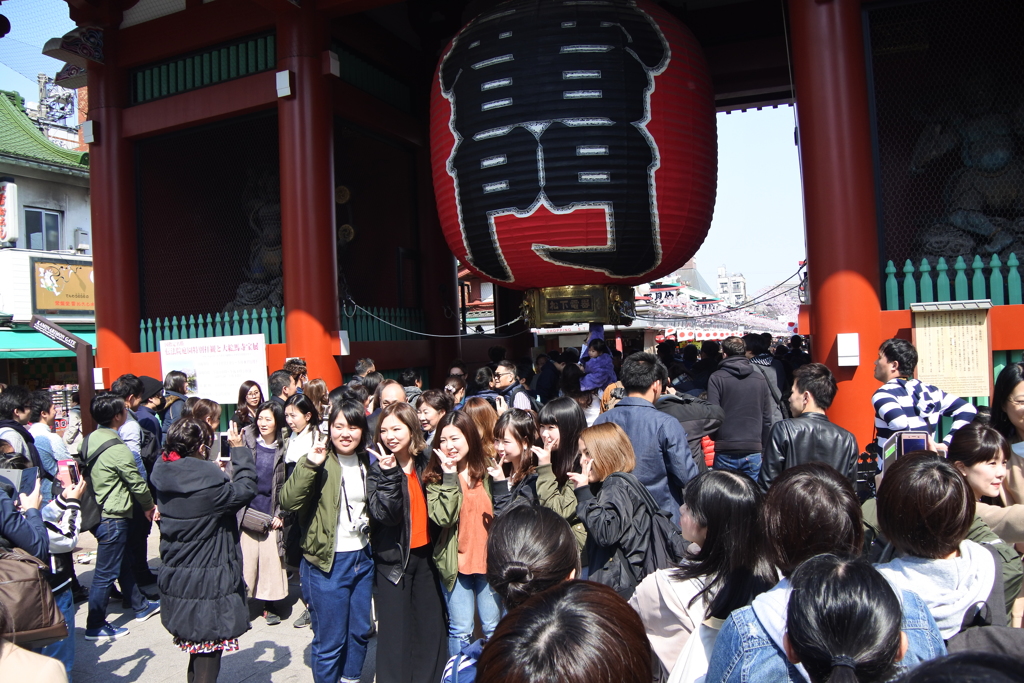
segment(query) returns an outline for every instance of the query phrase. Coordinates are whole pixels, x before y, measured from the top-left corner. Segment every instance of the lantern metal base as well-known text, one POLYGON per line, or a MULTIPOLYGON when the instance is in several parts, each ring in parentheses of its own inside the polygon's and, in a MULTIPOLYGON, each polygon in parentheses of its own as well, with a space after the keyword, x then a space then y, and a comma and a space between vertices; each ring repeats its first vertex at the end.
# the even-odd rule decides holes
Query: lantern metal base
POLYGON ((523 318, 531 328, 554 327, 582 323, 598 323, 629 326, 635 315, 633 287, 612 285, 570 285, 526 290, 522 307, 523 318))

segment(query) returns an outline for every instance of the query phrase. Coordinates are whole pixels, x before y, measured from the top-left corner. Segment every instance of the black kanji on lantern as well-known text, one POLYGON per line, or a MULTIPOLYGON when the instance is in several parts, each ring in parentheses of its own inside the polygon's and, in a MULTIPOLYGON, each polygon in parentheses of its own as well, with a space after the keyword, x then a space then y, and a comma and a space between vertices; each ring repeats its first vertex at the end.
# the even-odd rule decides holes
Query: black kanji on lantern
POLYGON ((440 88, 452 107, 451 125, 457 141, 447 168, 455 180, 461 226, 470 264, 496 280, 510 282, 513 277, 497 242, 494 217, 503 214, 528 215, 542 203, 558 214, 578 208, 602 208, 607 215, 607 243, 600 246, 560 247, 537 245, 534 251, 550 262, 602 271, 616 277, 634 277, 651 271, 661 261, 653 173, 658 164, 658 148, 644 126, 650 119, 649 97, 654 85, 653 77, 664 70, 670 59, 670 47, 655 22, 632 2, 620 0, 520 0, 502 4, 493 11, 475 18, 457 37, 440 65, 440 88))

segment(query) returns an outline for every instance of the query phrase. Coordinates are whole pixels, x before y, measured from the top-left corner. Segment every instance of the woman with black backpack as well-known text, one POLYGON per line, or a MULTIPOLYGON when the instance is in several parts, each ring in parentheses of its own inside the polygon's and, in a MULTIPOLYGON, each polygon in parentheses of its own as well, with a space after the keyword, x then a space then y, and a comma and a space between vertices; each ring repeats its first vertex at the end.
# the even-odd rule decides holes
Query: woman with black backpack
MULTIPOLYGON (((655 555, 654 548, 662 539, 656 538, 662 529, 656 518, 657 508, 646 489, 631 473, 635 466, 635 456, 631 443, 621 427, 611 422, 593 426, 583 431, 579 440, 581 473, 571 472, 567 476, 574 482, 578 516, 587 530, 586 552, 589 562, 589 580, 610 586, 626 599, 632 595, 638 583, 646 577, 655 555)), ((671 559, 661 558, 659 569, 670 567, 671 559)), ((679 552, 675 560, 681 559, 682 540, 676 528, 679 552)))

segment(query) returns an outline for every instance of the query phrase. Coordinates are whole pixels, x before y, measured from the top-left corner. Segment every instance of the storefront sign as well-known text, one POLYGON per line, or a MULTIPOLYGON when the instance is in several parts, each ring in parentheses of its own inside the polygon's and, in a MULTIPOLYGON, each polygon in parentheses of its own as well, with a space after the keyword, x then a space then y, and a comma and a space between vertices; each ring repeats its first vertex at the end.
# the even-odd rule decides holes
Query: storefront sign
POLYGON ((990 396, 992 379, 991 352, 988 323, 988 313, 991 303, 986 301, 945 302, 941 304, 913 304, 913 342, 918 352, 917 379, 936 386, 948 393, 963 397, 990 396))
POLYGON ((187 377, 187 395, 210 399, 225 404, 237 403, 240 384, 251 379, 259 384, 265 397, 269 399, 266 365, 265 337, 261 334, 235 336, 160 341, 161 371, 163 376, 172 371, 183 371, 187 377))
POLYGON ((93 273, 93 265, 89 262, 50 258, 32 258, 29 263, 32 270, 33 290, 33 313, 53 317, 92 317, 95 311, 93 273))

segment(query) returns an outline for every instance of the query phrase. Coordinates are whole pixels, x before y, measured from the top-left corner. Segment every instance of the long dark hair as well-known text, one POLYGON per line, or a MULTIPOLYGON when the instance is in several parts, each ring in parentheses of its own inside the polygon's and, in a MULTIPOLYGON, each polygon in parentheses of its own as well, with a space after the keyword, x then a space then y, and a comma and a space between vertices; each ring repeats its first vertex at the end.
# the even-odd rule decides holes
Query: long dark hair
POLYGON ((560 388, 563 395, 571 398, 577 402, 583 410, 590 407, 595 398, 593 391, 583 391, 581 388, 581 383, 584 373, 577 365, 571 364, 566 364, 561 374, 560 383, 560 388))
POLYGON ((1011 450, 1006 437, 991 425, 975 421, 959 429, 954 436, 948 448, 947 459, 950 463, 961 462, 966 467, 995 460, 1000 453, 1009 460, 1011 450))
POLYGON ((569 579, 573 571, 577 577, 580 572, 580 556, 577 542, 568 523, 554 511, 538 506, 519 505, 497 517, 489 530, 487 545, 487 578, 490 585, 501 597, 507 610, 514 608, 531 596, 569 579))
POLYGON ((845 559, 829 554, 812 557, 796 569, 791 578, 792 591, 787 612, 787 633, 791 647, 795 651, 813 683, 855 683, 861 680, 882 681, 892 678, 901 643, 901 604, 889 583, 864 559, 845 559))
POLYGON ((1009 440, 1014 440, 1017 436, 1016 428, 1012 423, 1004 408, 1006 403, 1016 386, 1024 380, 1024 362, 1016 362, 1008 365, 1001 371, 995 383, 993 399, 991 406, 991 425, 1009 440))
POLYGON ((431 455, 427 466, 424 471, 423 478, 425 483, 437 483, 441 481, 443 476, 440 460, 434 450, 439 449, 441 436, 444 427, 453 426, 461 432, 466 441, 469 451, 466 457, 467 468, 469 472, 471 488, 475 488, 487 474, 485 457, 477 424, 470 416, 461 411, 454 411, 445 415, 438 423, 431 446, 431 455))
POLYGON ((575 470, 579 463, 579 449, 578 444, 580 435, 587 426, 584 412, 575 399, 563 396, 554 399, 543 405, 538 415, 538 424, 543 425, 556 425, 559 429, 559 445, 556 452, 552 453, 552 465, 554 474, 560 486, 564 485, 568 479, 568 473, 575 470))
POLYGON ((263 404, 264 400, 262 389, 256 381, 252 380, 247 380, 240 385, 239 394, 237 404, 237 410, 247 416, 250 422, 255 420, 255 415, 253 411, 249 406, 247 402, 247 394, 254 386, 259 390, 260 394, 259 404, 263 404))
POLYGON ((699 553, 687 558, 674 573, 677 579, 682 580, 704 577, 704 587, 690 602, 691 607, 699 598, 710 598, 706 613, 710 616, 723 619, 736 609, 749 604, 752 599, 775 585, 777 576, 760 543, 760 521, 763 496, 755 483, 748 477, 731 471, 713 470, 701 474, 688 483, 684 493, 686 506, 694 521, 706 530, 706 537, 699 553))
POLYGON ((531 447, 537 445, 539 434, 537 419, 533 412, 515 408, 511 408, 498 418, 493 431, 493 437, 496 441, 504 438, 506 431, 511 431, 513 437, 519 444, 523 451, 519 466, 513 474, 517 483, 535 471, 536 465, 536 456, 531 452, 531 447))

